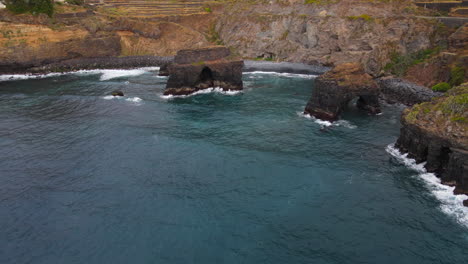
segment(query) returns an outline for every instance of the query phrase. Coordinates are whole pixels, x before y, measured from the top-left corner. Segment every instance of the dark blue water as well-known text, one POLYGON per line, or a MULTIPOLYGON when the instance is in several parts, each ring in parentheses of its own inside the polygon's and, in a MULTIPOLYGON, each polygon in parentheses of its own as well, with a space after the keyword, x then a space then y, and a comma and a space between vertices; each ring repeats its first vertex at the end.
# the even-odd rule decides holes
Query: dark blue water
POLYGON ((150 72, 103 80, 100 74, 76 74, 33 80, 0 82, 0 263, 468 263, 468 230, 456 216, 442 212, 440 202, 420 177, 384 151, 398 137, 401 108, 386 105, 382 116, 368 116, 351 107, 344 117, 346 121, 322 131, 319 124, 298 114, 304 107, 313 89, 313 79, 259 74, 244 74, 246 90, 242 94, 230 95, 211 93, 184 98, 164 99, 160 97, 166 80, 150 72), (127 93, 124 99, 103 98, 117 88, 127 93))

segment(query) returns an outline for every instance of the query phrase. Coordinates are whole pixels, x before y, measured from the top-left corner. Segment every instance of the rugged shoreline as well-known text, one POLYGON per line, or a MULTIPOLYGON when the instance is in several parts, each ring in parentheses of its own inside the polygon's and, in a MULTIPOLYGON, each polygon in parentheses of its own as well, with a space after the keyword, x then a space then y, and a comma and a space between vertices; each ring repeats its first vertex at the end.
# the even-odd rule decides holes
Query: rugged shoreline
MULTIPOLYGON (((467 130, 468 126, 467 95, 468 84, 463 85, 452 89, 443 96, 434 99, 429 102, 419 104, 405 110, 402 114, 400 135, 395 146, 403 153, 408 153, 408 156, 415 159, 417 163, 426 162, 425 167, 428 172, 433 172, 441 179, 444 184, 455 186, 455 194, 468 194, 468 143, 467 130)), ((464 203, 468 206, 468 201, 464 203)))
POLYGON ((127 57, 106 57, 84 58, 71 59, 47 64, 35 63, 33 62, 25 64, 10 65, 6 66, 0 65, 0 74, 43 74, 55 72, 70 72, 80 70, 103 69, 119 69, 143 67, 158 66, 163 66, 173 62, 173 57, 153 56, 129 56, 127 57))
MULTIPOLYGON (((125 57, 106 57, 84 58, 73 59, 46 64, 36 63, 32 62, 27 64, 16 64, 0 65, 0 74, 43 74, 57 72, 70 72, 80 70, 103 69, 120 69, 156 66, 162 67, 171 64, 174 60, 174 56, 129 56, 125 57)), ((302 63, 280 62, 257 61, 245 60, 244 65, 243 72, 263 71, 270 72, 284 73, 303 74, 320 75, 330 70, 330 67, 318 65, 311 65, 302 63)))

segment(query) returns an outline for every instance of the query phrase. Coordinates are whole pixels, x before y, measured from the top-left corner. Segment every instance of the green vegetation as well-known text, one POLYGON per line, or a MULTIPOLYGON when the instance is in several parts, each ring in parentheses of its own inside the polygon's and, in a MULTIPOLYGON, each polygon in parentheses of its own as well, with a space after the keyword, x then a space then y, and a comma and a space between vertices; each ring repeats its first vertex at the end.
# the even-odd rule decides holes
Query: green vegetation
POLYGON ((449 82, 452 87, 455 86, 457 86, 463 83, 464 81, 465 72, 464 68, 456 66, 451 69, 450 77, 450 81, 449 82))
POLYGON ((369 15, 367 14, 361 14, 363 15, 355 16, 348 16, 347 18, 351 20, 358 20, 371 21, 375 20, 369 15))
POLYGON ((54 9, 53 0, 3 0, 2 2, 5 4, 7 9, 12 12, 18 14, 26 13, 30 13, 36 15, 43 13, 50 17, 54 14, 54 9))
POLYGON ((417 52, 403 55, 397 52, 392 52, 390 56, 391 62, 387 64, 384 68, 385 71, 388 71, 395 75, 399 76, 403 76, 405 74, 409 67, 423 62, 428 59, 434 55, 439 53, 441 49, 440 47, 435 47, 437 48, 431 49, 421 50, 417 52))
POLYGON ((213 12, 211 11, 213 10, 209 7, 205 7, 204 10, 209 13, 213 12))
POLYGON ((199 62, 196 62, 190 63, 194 66, 198 66, 205 65, 205 61, 197 61, 199 62))
POLYGON ((433 101, 416 105, 408 111, 405 117, 406 120, 410 122, 418 122, 426 120, 430 120, 440 127, 445 126, 447 121, 455 122, 464 125, 468 124, 468 85, 463 85, 450 89, 445 96, 433 99, 433 101))
POLYGON ((208 33, 206 37, 208 41, 209 41, 217 45, 224 45, 224 44, 222 40, 219 35, 219 34, 216 30, 216 26, 213 22, 213 24, 211 24, 208 30, 208 33))
POLYGON ((451 85, 445 82, 442 82, 437 84, 432 87, 432 90, 436 92, 444 92, 448 91, 451 87, 451 85))
POLYGON ((65 0, 66 3, 73 5, 82 5, 84 4, 84 0, 65 0))

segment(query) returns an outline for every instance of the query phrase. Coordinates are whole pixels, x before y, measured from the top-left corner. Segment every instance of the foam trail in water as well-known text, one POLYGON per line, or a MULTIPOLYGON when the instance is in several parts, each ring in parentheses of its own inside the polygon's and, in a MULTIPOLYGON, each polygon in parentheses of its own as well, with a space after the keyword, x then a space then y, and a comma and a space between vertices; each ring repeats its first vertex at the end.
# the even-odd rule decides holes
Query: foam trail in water
POLYGON ((425 163, 418 163, 413 159, 408 158, 408 154, 403 154, 391 144, 385 150, 399 161, 408 167, 418 172, 418 176, 423 180, 433 195, 441 202, 440 209, 445 213, 455 218, 458 222, 468 228, 468 208, 463 205, 464 200, 468 199, 468 195, 454 195, 453 191, 456 188, 442 184, 440 179, 433 173, 428 173, 424 167, 425 163))
POLYGON ((138 97, 133 97, 125 99, 127 101, 133 102, 137 103, 142 101, 142 99, 138 97))
POLYGON ((143 74, 149 71, 156 71, 160 69, 159 67, 142 67, 144 68, 130 69, 103 69, 87 70, 83 70, 68 72, 58 73, 36 74, 20 74, 0 75, 0 81, 10 81, 32 79, 38 79, 47 78, 65 75, 75 74, 79 75, 102 74, 99 80, 103 81, 112 79, 120 77, 131 76, 135 76, 143 74))
MULTIPOLYGON (((299 78, 314 79, 318 76, 316 75, 308 74, 304 74, 286 73, 271 72, 265 71, 255 71, 251 72, 246 72, 242 74, 249 74, 247 75, 253 74, 251 75, 258 74, 262 74, 267 75, 265 74, 279 76, 283 77, 294 78, 299 78)), ((256 78, 264 78, 261 76, 255 77, 251 76, 255 79, 256 78)))
POLYGON ((220 87, 216 87, 214 88, 212 87, 210 88, 199 90, 191 94, 187 95, 161 95, 160 97, 164 99, 180 98, 184 98, 188 97, 202 94, 217 93, 227 95, 236 95, 241 93, 244 91, 238 90, 228 90, 226 91, 224 90, 220 87))
POLYGON ((340 120, 332 122, 319 119, 318 119, 314 117, 309 114, 306 114, 302 112, 297 112, 298 115, 314 121, 316 123, 322 126, 323 127, 338 126, 342 126, 350 129, 354 129, 358 127, 357 126, 346 120, 340 120))
POLYGON ((120 96, 106 95, 108 96, 101 97, 106 100, 111 100, 115 99, 120 100, 125 99, 125 101, 131 102, 139 104, 140 103, 143 101, 141 98, 137 97, 131 97, 127 98, 120 96))
POLYGON ((102 76, 101 74, 100 80, 103 81, 109 80, 121 77, 136 76, 141 75, 149 71, 159 70, 159 67, 144 67, 146 68, 130 69, 125 69, 105 70, 101 70, 102 76))

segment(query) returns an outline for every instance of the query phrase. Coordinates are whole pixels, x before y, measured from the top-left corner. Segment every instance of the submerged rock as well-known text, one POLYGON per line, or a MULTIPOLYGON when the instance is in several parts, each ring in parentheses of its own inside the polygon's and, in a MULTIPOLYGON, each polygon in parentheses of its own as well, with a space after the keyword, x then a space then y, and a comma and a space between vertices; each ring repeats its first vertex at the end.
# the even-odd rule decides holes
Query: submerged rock
POLYGON ((242 77, 243 61, 230 58, 230 51, 225 47, 218 46, 203 49, 183 50, 178 52, 173 64, 168 67, 169 77, 164 95, 187 95, 206 88, 215 87, 219 87, 225 90, 242 90, 243 86, 242 77))
POLYGON ((113 96, 124 96, 124 93, 121 91, 114 91, 110 94, 113 96))
POLYGON ((400 136, 396 144, 397 148, 404 153, 408 153, 409 157, 416 159, 417 162, 426 162, 426 166, 427 171, 436 173, 441 178, 443 183, 449 183, 456 186, 455 192, 459 194, 464 193, 468 194, 468 136, 467 132, 468 126, 468 83, 459 87, 453 88, 443 97, 433 99, 432 101, 416 105, 404 111, 401 118, 402 126, 400 136))
POLYGON ((357 107, 371 114, 377 114, 381 112, 379 102, 379 87, 370 75, 366 73, 361 65, 356 63, 345 63, 338 66, 316 79, 315 86, 312 96, 305 109, 305 113, 320 119, 330 121, 334 121, 338 119, 343 110, 351 100, 358 97, 357 107))

